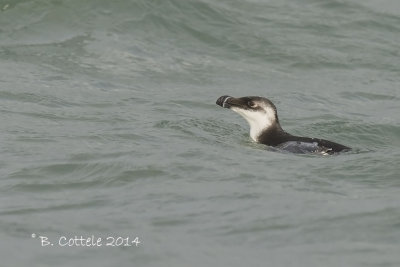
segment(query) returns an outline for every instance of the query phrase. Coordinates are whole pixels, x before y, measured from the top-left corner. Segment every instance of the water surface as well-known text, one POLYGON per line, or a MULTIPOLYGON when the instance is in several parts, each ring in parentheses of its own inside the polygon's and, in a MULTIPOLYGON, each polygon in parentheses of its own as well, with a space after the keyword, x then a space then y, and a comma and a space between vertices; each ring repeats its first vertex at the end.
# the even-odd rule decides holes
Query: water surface
POLYGON ((327 1, 323 0, 279 1, 244 0, 224 1, 199 0, 187 1, 79 1, 21 0, 0 2, 0 125, 1 129, 0 188, 0 253, 4 266, 113 266, 117 265, 160 266, 399 266, 400 226, 399 162, 400 131, 399 104, 400 64, 400 4, 396 1, 327 1), (247 123, 236 114, 214 104, 220 95, 244 96, 257 95, 268 97, 277 105, 282 127, 292 134, 322 138, 352 146, 352 152, 327 157, 279 153, 250 142, 247 123), (141 240, 138 246, 69 247, 58 245, 60 237, 88 236, 97 238, 120 237, 141 240), (42 246, 39 236, 47 237, 55 246, 42 246))

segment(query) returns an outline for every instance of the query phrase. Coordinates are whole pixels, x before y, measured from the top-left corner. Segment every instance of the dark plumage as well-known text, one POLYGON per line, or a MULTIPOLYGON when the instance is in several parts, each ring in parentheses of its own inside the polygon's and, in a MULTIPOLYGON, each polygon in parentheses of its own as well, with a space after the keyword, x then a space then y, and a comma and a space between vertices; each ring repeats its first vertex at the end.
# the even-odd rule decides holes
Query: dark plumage
POLYGON ((222 107, 231 109, 238 113, 246 119, 250 126, 250 135, 253 140, 259 143, 275 147, 297 153, 313 153, 330 154, 350 150, 351 148, 334 142, 322 139, 296 136, 290 134, 284 131, 280 125, 275 105, 270 100, 266 98, 254 96, 235 98, 228 96, 222 96, 216 100, 216 104, 222 107))

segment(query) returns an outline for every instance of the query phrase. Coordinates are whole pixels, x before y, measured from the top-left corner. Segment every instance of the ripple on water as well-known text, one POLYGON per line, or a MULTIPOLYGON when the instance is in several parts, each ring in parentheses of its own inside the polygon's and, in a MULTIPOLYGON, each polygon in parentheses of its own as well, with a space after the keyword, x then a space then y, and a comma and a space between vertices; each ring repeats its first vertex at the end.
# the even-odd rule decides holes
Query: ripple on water
POLYGON ((389 100, 399 100, 397 96, 391 95, 381 94, 366 92, 358 91, 360 92, 342 92, 340 95, 344 98, 348 99, 352 99, 364 101, 370 101, 389 100))
POLYGON ((28 92, 18 93, 4 91, 0 91, 0 99, 4 100, 20 102, 25 103, 34 103, 45 106, 50 107, 64 107, 77 106, 77 104, 57 97, 46 94, 47 95, 43 95, 36 93, 32 93, 28 92))
POLYGON ((228 123, 220 120, 210 119, 194 119, 185 119, 177 121, 173 121, 165 120, 156 123, 154 127, 162 129, 169 129, 178 132, 182 133, 184 137, 188 138, 192 138, 194 137, 198 140, 207 143, 213 143, 216 137, 218 142, 228 142, 233 138, 237 138, 242 139, 244 131, 248 131, 237 124, 228 123))
POLYGON ((85 189, 94 186, 98 186, 105 177, 113 170, 117 171, 118 167, 111 164, 81 162, 83 163, 51 163, 40 166, 34 165, 30 167, 25 167, 10 174, 8 178, 9 186, 12 190, 29 192, 51 191, 50 192, 71 189, 85 189))

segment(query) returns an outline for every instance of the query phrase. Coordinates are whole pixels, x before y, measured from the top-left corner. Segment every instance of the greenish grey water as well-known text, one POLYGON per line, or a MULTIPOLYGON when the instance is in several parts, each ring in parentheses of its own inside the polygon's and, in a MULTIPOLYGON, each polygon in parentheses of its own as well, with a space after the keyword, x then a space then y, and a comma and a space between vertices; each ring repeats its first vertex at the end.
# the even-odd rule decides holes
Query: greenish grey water
POLYGON ((157 266, 399 266, 400 228, 400 149, 399 85, 400 81, 400 4, 396 1, 326 1, 322 0, 280 1, 213 1, 209 0, 187 1, 78 1, 22 0, 0 2, 0 125, 1 129, 0 188, 0 254, 3 266, 114 266, 118 265, 157 266), (225 94, 236 96, 257 95, 268 97, 277 105, 282 126, 291 133, 328 139, 351 146, 354 151, 340 155, 324 157, 295 155, 275 152, 249 141, 247 123, 236 114, 215 106, 216 98, 225 94), (57 245, 60 236, 140 237, 139 247, 64 247, 57 245), (48 237, 55 246, 42 246, 38 235, 48 237))

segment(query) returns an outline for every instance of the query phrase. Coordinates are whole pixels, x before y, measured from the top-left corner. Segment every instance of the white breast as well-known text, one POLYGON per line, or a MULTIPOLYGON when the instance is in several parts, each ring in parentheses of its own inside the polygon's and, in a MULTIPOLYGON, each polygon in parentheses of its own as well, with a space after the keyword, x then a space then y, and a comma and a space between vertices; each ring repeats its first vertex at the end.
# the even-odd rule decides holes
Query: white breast
POLYGON ((262 110, 252 111, 254 110, 247 110, 234 107, 230 108, 239 114, 246 119, 250 126, 250 137, 256 142, 258 142, 258 138, 263 131, 275 123, 276 119, 275 112, 271 107, 266 107, 262 110))

